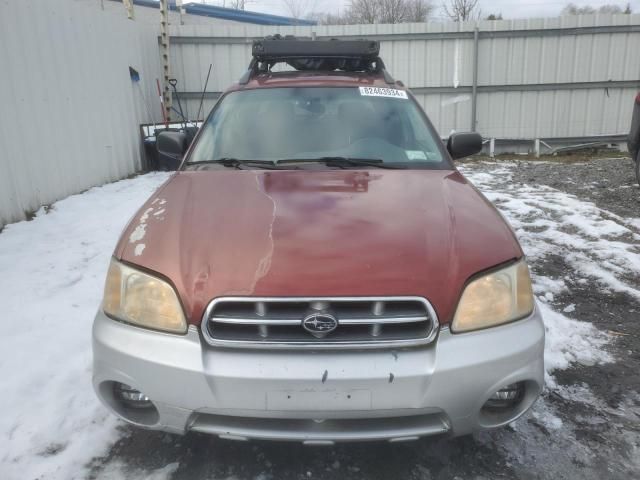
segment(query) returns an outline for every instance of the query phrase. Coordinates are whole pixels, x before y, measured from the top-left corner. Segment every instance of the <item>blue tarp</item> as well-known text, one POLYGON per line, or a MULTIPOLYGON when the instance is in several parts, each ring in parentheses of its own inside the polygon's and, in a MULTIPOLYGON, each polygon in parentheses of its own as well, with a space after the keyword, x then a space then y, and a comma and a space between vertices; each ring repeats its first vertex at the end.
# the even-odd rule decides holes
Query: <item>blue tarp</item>
MULTIPOLYGON (((187 14, 211 17, 227 20, 263 25, 284 26, 294 26, 299 25, 310 26, 318 24, 313 21, 249 11, 243 10, 239 10, 211 5, 191 2, 182 5, 187 14)), ((159 8, 159 2, 156 0, 133 0, 134 5, 155 8, 159 8)), ((169 2, 171 10, 176 10, 175 2, 169 2)))

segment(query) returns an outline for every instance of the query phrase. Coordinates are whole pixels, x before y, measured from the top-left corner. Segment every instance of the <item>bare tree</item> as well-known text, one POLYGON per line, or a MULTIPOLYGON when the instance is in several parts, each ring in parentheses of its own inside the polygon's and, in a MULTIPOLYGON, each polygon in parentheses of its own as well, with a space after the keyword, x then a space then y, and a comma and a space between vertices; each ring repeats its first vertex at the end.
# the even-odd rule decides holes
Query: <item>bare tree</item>
POLYGON ((281 0, 284 5, 288 11, 290 16, 296 19, 298 19, 306 17, 314 11, 318 0, 281 0))
POLYGON ((349 23, 348 19, 345 15, 329 13, 325 12, 312 12, 306 15, 305 19, 316 21, 320 25, 345 25, 349 23))
POLYGON ((229 8, 235 9, 238 10, 245 10, 245 6, 247 2, 247 0, 230 0, 229 3, 229 8))
POLYGON ((603 5, 598 8, 597 9, 591 6, 578 6, 572 3, 570 3, 565 6, 561 12, 564 15, 581 15, 601 13, 606 14, 628 14, 632 13, 630 4, 628 2, 624 9, 618 5, 610 4, 603 5))
POLYGON ((591 14, 595 14, 595 9, 590 6, 584 6, 580 7, 572 3, 570 3, 565 6, 561 12, 564 15, 574 15, 591 14))
POLYGON ((405 15, 406 6, 404 0, 381 0, 377 3, 379 4, 379 12, 378 19, 379 23, 385 23, 390 24, 397 23, 401 23, 405 15))
POLYGON ((422 0, 410 0, 407 2, 408 18, 408 22, 420 23, 425 22, 430 18, 433 13, 435 9, 434 5, 430 2, 422 0))
POLYGON ((413 22, 425 22, 434 10, 431 0, 351 0, 346 12, 344 16, 348 23, 354 23, 359 24, 368 23, 372 24, 377 23, 389 23, 391 24, 413 22))
POLYGON ((449 0, 448 3, 443 3, 443 9, 446 15, 453 21, 464 21, 479 18, 481 13, 478 7, 478 0, 449 0))
POLYGON ((612 14, 616 14, 631 13, 631 7, 628 3, 625 8, 621 7, 617 5, 607 4, 609 5, 604 5, 598 8, 598 13, 612 14))
POLYGON ((349 22, 349 23, 362 24, 371 24, 378 23, 380 8, 379 2, 376 0, 351 0, 345 15, 349 22))

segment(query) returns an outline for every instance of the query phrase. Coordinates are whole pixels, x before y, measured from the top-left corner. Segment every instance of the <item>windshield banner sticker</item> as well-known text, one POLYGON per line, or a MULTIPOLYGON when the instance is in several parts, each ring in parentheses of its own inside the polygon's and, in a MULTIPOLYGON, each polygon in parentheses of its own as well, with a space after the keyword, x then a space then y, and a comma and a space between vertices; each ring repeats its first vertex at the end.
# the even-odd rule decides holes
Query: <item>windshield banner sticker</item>
POLYGON ((380 87, 363 87, 359 87, 360 95, 365 96, 388 97, 395 98, 408 99, 406 91, 397 89, 380 87))

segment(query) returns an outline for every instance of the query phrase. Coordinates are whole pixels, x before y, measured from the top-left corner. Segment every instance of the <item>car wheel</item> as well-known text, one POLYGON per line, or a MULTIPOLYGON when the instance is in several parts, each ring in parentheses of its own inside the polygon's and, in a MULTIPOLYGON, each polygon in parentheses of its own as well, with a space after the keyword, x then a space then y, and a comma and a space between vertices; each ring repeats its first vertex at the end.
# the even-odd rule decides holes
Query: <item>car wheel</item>
POLYGON ((640 153, 639 151, 635 161, 635 169, 636 179, 639 185, 640 185, 640 153))

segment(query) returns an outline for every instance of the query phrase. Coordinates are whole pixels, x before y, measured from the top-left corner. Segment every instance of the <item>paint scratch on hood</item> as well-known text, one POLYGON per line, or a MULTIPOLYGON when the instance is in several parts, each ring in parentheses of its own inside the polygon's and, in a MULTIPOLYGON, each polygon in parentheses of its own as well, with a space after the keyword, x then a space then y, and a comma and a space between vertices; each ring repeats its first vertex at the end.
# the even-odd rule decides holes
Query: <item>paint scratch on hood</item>
MULTIPOLYGON (((143 212, 139 219, 139 223, 130 235, 129 238, 129 242, 133 244, 143 239, 146 234, 147 221, 148 221, 151 215, 159 221, 163 221, 164 217, 158 217, 167 210, 161 207, 158 211, 154 212, 155 207, 152 205, 156 205, 160 206, 166 204, 166 199, 160 198, 155 198, 151 203, 152 206, 148 208, 143 212)), ((146 245, 138 245, 135 249, 135 255, 137 256, 141 255, 146 245)))
POLYGON ((153 207, 150 207, 144 212, 140 219, 140 224, 145 224, 148 219, 150 213, 153 212, 153 207))
POLYGON ((140 244, 137 244, 134 250, 134 254, 135 256, 139 256, 142 255, 143 252, 146 247, 146 245, 142 243, 138 243, 140 244))
POLYGON ((130 243, 135 243, 143 239, 146 233, 146 227, 147 225, 143 223, 140 223, 130 235, 129 239, 130 243))

